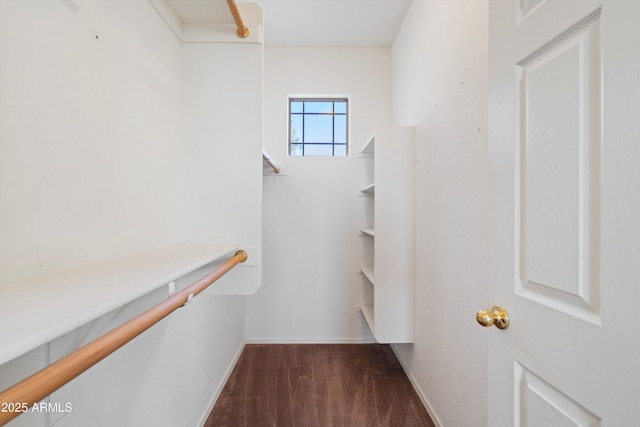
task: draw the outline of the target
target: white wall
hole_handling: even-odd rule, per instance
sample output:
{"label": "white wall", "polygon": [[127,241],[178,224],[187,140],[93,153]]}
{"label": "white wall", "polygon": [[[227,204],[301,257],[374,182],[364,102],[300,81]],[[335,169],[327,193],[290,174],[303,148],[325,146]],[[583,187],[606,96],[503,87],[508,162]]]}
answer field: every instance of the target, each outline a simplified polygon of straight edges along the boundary
{"label": "white wall", "polygon": [[250,251],[247,263],[239,266],[205,292],[211,293],[226,287],[232,293],[253,294],[261,284],[262,206],[262,170],[263,44],[185,43],[182,49],[182,153],[185,167],[181,195],[182,206],[181,221],[181,237],[183,241],[202,243],[235,243]]}
{"label": "white wall", "polygon": [[[191,177],[207,175],[208,162],[190,163],[188,170],[181,162],[191,160],[193,144],[184,144],[181,116],[183,93],[181,74],[184,69],[181,44],[148,1],[74,1],[80,8],[74,12],[60,1],[40,0],[1,0],[0,7],[0,278],[4,284],[20,278],[36,277],[186,240],[212,242],[219,232],[202,219],[230,201],[227,191],[215,203],[208,197],[223,188],[233,179],[228,172],[205,181],[193,190],[204,197],[204,214],[190,218],[181,215],[191,211],[193,199],[182,196]],[[26,414],[9,423],[13,426],[41,426],[56,422],[56,426],[194,426],[206,416],[215,394],[244,343],[244,297],[201,296],[51,396],[51,402],[72,403],[73,411],[67,414]],[[168,296],[163,288],[0,367],[0,390],[74,349],[92,337],[123,322]],[[255,238],[225,234],[221,240],[260,242],[260,125],[255,125],[239,139],[253,138],[254,156],[245,163],[255,169],[253,203],[247,206],[254,218],[239,217],[234,226],[237,231],[243,220]],[[258,65],[252,82],[249,120],[254,124],[261,114],[261,51],[250,54]],[[223,85],[209,105],[227,106],[243,82],[234,80]],[[178,289],[204,273],[200,271],[178,281]],[[214,139],[215,129],[209,142],[214,145],[233,142]],[[231,70],[234,64],[226,61],[218,66]]]}
{"label": "white wall", "polygon": [[491,305],[486,299],[488,250],[487,216],[488,1],[484,0],[421,0],[413,2],[392,48],[393,112],[395,124],[417,125],[416,158],[416,293],[415,344],[393,346],[431,411],[435,421],[446,427],[482,426],[486,424],[487,363],[486,332],[474,320],[476,310]]}
{"label": "white wall", "polygon": [[1,5],[0,46],[2,54],[0,72],[0,130],[1,134],[0,159],[0,247],[1,277],[3,281],[46,274],[170,244],[178,238],[178,203],[167,203],[178,195],[180,166],[177,162],[180,126],[180,45],[147,2],[78,2],[80,9],[74,13],[58,1],[3,1]]}
{"label": "white wall", "polygon": [[[366,243],[357,231],[364,226],[367,198],[358,195],[368,182],[365,165],[372,160],[359,157],[359,151],[376,128],[390,122],[390,50],[381,48],[318,48],[266,47],[265,52],[265,93],[264,146],[274,159],[286,167],[286,176],[264,176],[263,285],[256,295],[247,298],[247,342],[355,342],[372,340],[371,335],[356,307],[372,296],[364,294],[369,288],[364,277],[356,273],[364,260]],[[287,158],[287,95],[348,95],[350,99],[350,156],[345,158]]]}

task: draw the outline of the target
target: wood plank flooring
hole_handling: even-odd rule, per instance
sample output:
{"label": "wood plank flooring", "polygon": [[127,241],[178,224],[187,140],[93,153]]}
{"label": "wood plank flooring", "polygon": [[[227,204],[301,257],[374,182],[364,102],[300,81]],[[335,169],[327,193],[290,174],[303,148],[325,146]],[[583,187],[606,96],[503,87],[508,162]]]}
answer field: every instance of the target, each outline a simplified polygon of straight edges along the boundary
{"label": "wood plank flooring", "polygon": [[361,426],[435,427],[388,344],[301,344],[297,345],[247,345],[206,422],[205,427],[235,426],[266,427]]}

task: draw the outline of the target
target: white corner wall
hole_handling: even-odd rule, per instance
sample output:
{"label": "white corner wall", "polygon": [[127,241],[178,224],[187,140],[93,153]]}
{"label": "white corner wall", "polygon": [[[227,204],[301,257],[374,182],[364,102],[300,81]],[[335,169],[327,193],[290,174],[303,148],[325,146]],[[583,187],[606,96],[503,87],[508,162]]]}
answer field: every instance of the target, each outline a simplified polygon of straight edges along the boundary
{"label": "white corner wall", "polygon": [[[264,175],[263,286],[255,295],[247,298],[246,326],[247,342],[359,342],[372,340],[371,334],[356,307],[371,298],[365,278],[357,272],[365,257],[366,243],[358,233],[365,224],[367,198],[359,194],[370,178],[366,176],[368,159],[359,158],[360,150],[377,127],[390,124],[390,50],[386,48],[321,48],[265,47],[265,67],[264,146],[277,163],[284,166],[286,176]],[[287,156],[287,95],[347,95],[350,100],[350,156],[342,158],[300,158]]]}
{"label": "white corner wall", "polygon": [[[0,5],[0,279],[4,283],[23,278],[31,278],[186,241],[207,243],[217,240],[260,245],[261,173],[262,51],[241,46],[231,52],[221,47],[218,55],[208,60],[208,68],[216,61],[231,74],[234,59],[254,68],[249,86],[245,81],[231,80],[216,87],[215,99],[207,103],[217,105],[212,121],[219,124],[227,119],[220,111],[233,104],[238,89],[253,96],[240,98],[249,106],[245,117],[253,126],[238,130],[238,123],[230,120],[223,132],[216,126],[202,148],[198,140],[183,141],[185,123],[181,116],[185,100],[184,69],[195,64],[184,58],[183,46],[148,1],[110,1],[74,0],[79,9],[71,10],[62,0],[1,0]],[[7,425],[36,427],[49,426],[195,426],[202,423],[244,343],[245,321],[244,297],[201,295],[186,308],[178,311],[52,395],[50,402],[73,405],[70,413],[30,413],[19,417]],[[0,367],[0,390],[12,384],[167,297],[164,287]],[[240,188],[246,199],[233,198],[227,189],[240,155],[243,160],[237,169],[250,168],[256,173],[241,180]],[[204,274],[201,270],[177,281],[178,289]],[[218,226],[231,215],[234,227]],[[244,209],[250,213],[237,216],[231,214]],[[221,162],[214,175],[208,170]],[[201,148],[201,160],[192,161]]]}
{"label": "white corner wall", "polygon": [[488,54],[488,0],[462,1],[419,0],[413,2],[392,48],[393,114],[395,124],[417,126],[416,155],[416,294],[415,343],[411,345],[395,345],[394,349],[428,408],[436,425],[450,427],[486,426],[487,360],[487,331],[475,324],[475,312],[491,302],[485,300],[488,275],[487,192]]}
{"label": "white corner wall", "polygon": [[253,294],[261,284],[262,276],[261,256],[262,242],[262,120],[263,110],[263,45],[255,43],[185,43],[182,48],[182,152],[184,167],[183,187],[181,191],[181,239],[186,242],[207,243],[235,243],[247,250],[250,258],[204,292],[211,293]]}

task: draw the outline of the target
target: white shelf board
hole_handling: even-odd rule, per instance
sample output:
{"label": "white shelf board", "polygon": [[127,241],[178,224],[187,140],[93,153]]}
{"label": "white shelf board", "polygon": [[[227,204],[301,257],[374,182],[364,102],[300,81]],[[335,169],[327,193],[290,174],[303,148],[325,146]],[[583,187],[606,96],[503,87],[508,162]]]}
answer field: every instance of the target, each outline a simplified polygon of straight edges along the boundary
{"label": "white shelf board", "polygon": [[375,328],[374,309],[374,305],[372,304],[364,304],[359,306],[363,315],[367,323],[373,334],[375,334]]}
{"label": "white shelf board", "polygon": [[369,194],[374,194],[375,192],[375,183],[372,183],[361,190],[362,193]]}
{"label": "white shelf board", "polygon": [[375,134],[373,134],[368,141],[364,146],[361,151],[362,154],[370,154],[370,155],[375,153]]}
{"label": "white shelf board", "polygon": [[232,255],[239,247],[234,244],[211,245],[180,244],[45,277],[13,283],[0,283],[0,365],[32,350],[129,302],[169,283],[190,272],[224,257]]}
{"label": "white shelf board", "polygon": [[364,228],[360,230],[363,234],[368,235],[374,237],[375,237],[375,230],[370,228]]}
{"label": "white shelf board", "polygon": [[375,285],[375,279],[374,268],[372,267],[361,267],[361,272],[365,275],[372,285]]}

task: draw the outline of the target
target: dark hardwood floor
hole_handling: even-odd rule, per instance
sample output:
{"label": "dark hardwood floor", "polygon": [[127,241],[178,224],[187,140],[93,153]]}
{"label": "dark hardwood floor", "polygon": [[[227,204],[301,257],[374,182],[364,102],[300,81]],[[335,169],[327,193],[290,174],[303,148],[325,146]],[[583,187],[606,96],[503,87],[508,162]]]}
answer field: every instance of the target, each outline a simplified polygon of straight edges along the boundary
{"label": "dark hardwood floor", "polygon": [[312,426],[394,426],[403,427],[420,426],[433,427],[434,425],[389,346],[376,344],[302,344],[298,345],[247,345],[220,396],[204,427],[235,426],[263,427],[272,426],[284,427],[289,426],[303,427]]}

